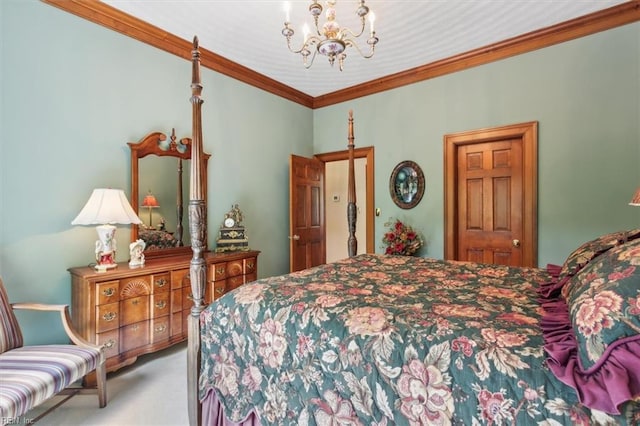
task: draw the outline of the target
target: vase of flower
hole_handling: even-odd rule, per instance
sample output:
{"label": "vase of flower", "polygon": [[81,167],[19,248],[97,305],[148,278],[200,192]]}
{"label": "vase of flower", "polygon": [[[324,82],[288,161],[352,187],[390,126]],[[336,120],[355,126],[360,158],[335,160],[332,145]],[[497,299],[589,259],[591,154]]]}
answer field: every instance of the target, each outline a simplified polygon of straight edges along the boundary
{"label": "vase of flower", "polygon": [[415,254],[423,245],[423,239],[411,226],[407,225],[398,219],[392,219],[384,225],[389,227],[388,231],[385,233],[382,241],[385,254],[394,255],[406,255],[410,256]]}

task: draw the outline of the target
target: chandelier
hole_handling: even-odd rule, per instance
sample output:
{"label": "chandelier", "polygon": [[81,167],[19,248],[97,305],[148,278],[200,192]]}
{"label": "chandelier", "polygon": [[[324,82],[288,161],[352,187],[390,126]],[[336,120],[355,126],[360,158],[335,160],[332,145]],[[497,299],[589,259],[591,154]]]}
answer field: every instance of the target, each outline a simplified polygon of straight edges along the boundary
{"label": "chandelier", "polygon": [[[360,29],[356,34],[348,28],[341,27],[336,20],[335,0],[326,1],[325,23],[320,26],[319,18],[323,11],[323,7],[317,0],[312,0],[309,6],[309,11],[314,21],[315,30],[314,35],[310,33],[309,26],[305,23],[303,27],[303,45],[298,49],[291,48],[291,40],[294,34],[290,20],[290,3],[285,2],[286,19],[282,33],[287,38],[287,46],[291,52],[302,55],[304,65],[307,69],[311,67],[318,53],[327,56],[329,63],[333,66],[337,58],[340,70],[342,72],[347,48],[354,47],[362,57],[368,59],[374,55],[375,47],[379,40],[376,36],[374,28],[375,15],[365,4],[365,0],[360,0],[355,13],[360,19]],[[365,54],[357,44],[355,40],[365,32],[365,22],[367,15],[369,19],[370,28],[369,37],[366,42],[369,46],[369,52]]]}

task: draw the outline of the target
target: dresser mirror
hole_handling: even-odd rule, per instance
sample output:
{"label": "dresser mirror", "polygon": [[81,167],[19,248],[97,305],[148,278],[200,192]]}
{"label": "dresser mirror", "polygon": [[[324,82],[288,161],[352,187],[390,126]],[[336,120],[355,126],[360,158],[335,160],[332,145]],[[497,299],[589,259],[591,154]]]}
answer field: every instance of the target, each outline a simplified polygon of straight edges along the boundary
{"label": "dresser mirror", "polygon": [[[147,258],[191,253],[189,225],[188,221],[189,185],[191,167],[191,138],[177,139],[174,128],[169,138],[161,132],[152,132],[137,142],[128,142],[131,152],[131,168],[132,174],[131,205],[143,222],[139,225],[132,225],[131,240],[142,239],[146,245],[144,253]],[[206,204],[206,177],[209,154],[202,154],[202,178]]]}

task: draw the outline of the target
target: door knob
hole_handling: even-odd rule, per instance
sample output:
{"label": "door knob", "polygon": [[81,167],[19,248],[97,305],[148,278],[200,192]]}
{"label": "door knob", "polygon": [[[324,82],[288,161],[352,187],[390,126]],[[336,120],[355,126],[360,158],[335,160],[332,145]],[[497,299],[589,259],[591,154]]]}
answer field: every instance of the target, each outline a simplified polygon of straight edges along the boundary
{"label": "door knob", "polygon": [[298,235],[295,235],[287,237],[290,239],[297,240],[301,239],[300,238],[300,236]]}
{"label": "door knob", "polygon": [[513,246],[517,248],[518,247],[520,247],[520,240],[516,239],[515,238],[512,242]]}

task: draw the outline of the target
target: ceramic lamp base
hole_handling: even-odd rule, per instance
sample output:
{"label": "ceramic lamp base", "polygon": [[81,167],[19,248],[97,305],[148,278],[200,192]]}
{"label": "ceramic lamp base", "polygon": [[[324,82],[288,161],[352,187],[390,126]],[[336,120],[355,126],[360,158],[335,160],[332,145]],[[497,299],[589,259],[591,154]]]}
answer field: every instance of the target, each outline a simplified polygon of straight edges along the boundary
{"label": "ceramic lamp base", "polygon": [[95,242],[96,270],[105,270],[117,267],[117,264],[115,260],[116,253],[115,226],[106,224],[107,225],[101,225],[96,227],[99,239]]}

